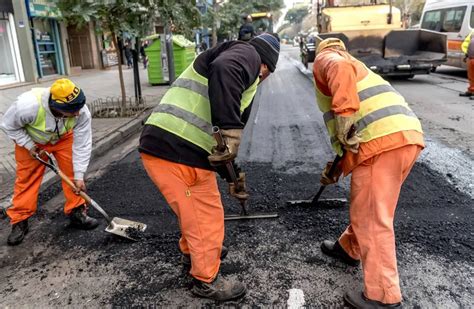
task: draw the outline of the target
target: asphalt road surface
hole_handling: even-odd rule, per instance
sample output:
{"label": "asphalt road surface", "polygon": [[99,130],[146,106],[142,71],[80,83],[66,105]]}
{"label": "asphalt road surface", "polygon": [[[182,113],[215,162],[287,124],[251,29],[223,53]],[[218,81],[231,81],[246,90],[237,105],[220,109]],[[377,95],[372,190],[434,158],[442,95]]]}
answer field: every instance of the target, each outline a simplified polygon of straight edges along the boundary
{"label": "asphalt road surface", "polygon": [[[230,222],[226,223],[226,244],[231,251],[221,267],[222,275],[244,281],[249,290],[246,297],[231,304],[242,306],[276,306],[343,307],[342,295],[347,289],[362,289],[361,269],[346,266],[323,255],[318,247],[324,239],[336,239],[348,223],[348,208],[307,208],[286,206],[286,200],[308,198],[317,191],[320,170],[332,156],[321,115],[316,106],[312,82],[295,60],[296,48],[284,47],[277,70],[263,85],[257,96],[238,159],[247,173],[251,197],[249,206],[252,213],[279,212],[279,219]],[[103,232],[104,225],[91,232],[77,231],[68,227],[60,208],[62,198],[57,187],[49,188],[40,198],[42,207],[31,223],[32,229],[22,244],[12,248],[5,245],[9,229],[6,221],[0,223],[0,307],[34,307],[173,306],[190,306],[203,307],[220,305],[212,301],[193,297],[188,290],[190,281],[179,264],[180,253],[177,244],[179,233],[176,220],[163,198],[145,174],[137,152],[133,151],[92,178],[88,188],[90,195],[115,216],[145,222],[149,228],[139,242],[129,242]],[[437,74],[394,83],[397,89],[406,96],[425,127],[427,147],[402,189],[395,223],[398,263],[405,308],[470,308],[474,302],[473,283],[474,241],[472,187],[472,127],[464,130],[464,118],[472,123],[472,103],[459,99],[456,92],[464,89],[466,80],[457,76]],[[348,178],[336,185],[328,188],[323,197],[348,197]],[[226,213],[239,213],[238,203],[228,197],[226,183],[219,181]],[[455,110],[463,118],[450,123],[447,119]],[[132,149],[137,141],[133,138],[125,147]]]}

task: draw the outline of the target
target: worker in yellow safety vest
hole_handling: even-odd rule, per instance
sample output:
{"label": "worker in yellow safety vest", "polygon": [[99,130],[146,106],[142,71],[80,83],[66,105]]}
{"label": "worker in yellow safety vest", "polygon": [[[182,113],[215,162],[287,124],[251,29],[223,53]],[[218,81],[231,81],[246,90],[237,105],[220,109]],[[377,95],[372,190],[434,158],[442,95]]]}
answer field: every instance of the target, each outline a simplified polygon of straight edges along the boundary
{"label": "worker in yellow safety vest", "polygon": [[[253,99],[257,90],[257,86],[275,70],[279,55],[280,43],[276,35],[265,33],[252,39],[248,42],[238,41],[225,42],[201,53],[171,86],[148,119],[141,135],[139,149],[144,166],[149,176],[159,189],[178,218],[181,231],[179,246],[182,253],[182,263],[189,266],[193,279],[192,294],[220,301],[238,298],[246,294],[246,287],[240,282],[228,280],[219,275],[220,263],[227,253],[227,249],[223,247],[224,233],[224,213],[215,175],[216,170],[228,181],[230,194],[240,200],[248,199],[248,194],[245,189],[245,174],[236,169],[241,190],[237,189],[224,167],[226,162],[231,162],[236,158],[244,126],[249,117]],[[212,126],[219,126],[228,148],[222,152],[216,149],[216,141],[212,134]]]}
{"label": "worker in yellow safety vest", "polygon": [[424,146],[423,134],[420,122],[401,95],[386,81],[348,53],[343,42],[336,38],[328,38],[319,43],[313,69],[317,101],[327,127],[332,147],[337,154],[343,157],[334,174],[328,175],[332,162],[328,163],[321,177],[321,184],[328,185],[336,183],[341,174],[348,175],[352,172],[350,196],[350,224],[337,241],[325,240],[321,245],[322,252],[349,265],[357,266],[362,261],[364,284],[364,292],[350,290],[344,294],[344,298],[349,305],[358,308],[401,308],[401,295],[395,250],[395,239],[393,225],[394,215],[401,187]]}
{"label": "worker in yellow safety vest", "polygon": [[460,96],[469,97],[474,96],[474,42],[473,38],[474,32],[473,30],[469,35],[467,35],[461,46],[462,51],[465,55],[465,58],[467,66],[467,72],[469,84],[467,91],[459,94]]}
{"label": "worker in yellow safety vest", "polygon": [[28,220],[36,211],[37,207],[38,193],[45,169],[44,165],[34,157],[37,155],[44,156],[44,151],[52,154],[57,161],[60,169],[74,182],[76,188],[72,189],[63,180],[62,185],[66,200],[64,211],[69,218],[72,226],[82,229],[93,229],[98,225],[98,221],[87,215],[85,201],[77,194],[86,189],[84,175],[87,169],[91,154],[91,115],[85,103],[86,99],[83,91],[68,79],[58,79],[49,88],[34,88],[20,95],[4,114],[0,127],[15,144],[16,176],[12,204],[6,211],[12,225],[12,229],[8,239],[8,245],[17,245],[22,242],[28,230]]}

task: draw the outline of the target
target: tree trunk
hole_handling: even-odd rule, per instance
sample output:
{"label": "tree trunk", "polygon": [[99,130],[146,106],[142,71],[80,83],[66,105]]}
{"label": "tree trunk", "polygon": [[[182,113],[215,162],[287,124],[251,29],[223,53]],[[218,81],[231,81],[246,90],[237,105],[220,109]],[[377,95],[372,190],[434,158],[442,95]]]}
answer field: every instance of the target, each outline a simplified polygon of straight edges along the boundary
{"label": "tree trunk", "polygon": [[111,33],[116,50],[118,59],[118,67],[120,84],[121,92],[121,110],[120,114],[121,116],[125,116],[126,110],[126,91],[125,87],[124,82],[122,67],[122,61],[123,57],[122,54],[122,50],[119,48],[117,39],[116,35],[114,31],[111,32],[113,33]]}
{"label": "tree trunk", "polygon": [[217,14],[219,7],[219,3],[218,5],[217,0],[213,0],[213,4],[214,14],[212,28],[212,47],[215,47],[217,44],[217,18],[218,18]]}

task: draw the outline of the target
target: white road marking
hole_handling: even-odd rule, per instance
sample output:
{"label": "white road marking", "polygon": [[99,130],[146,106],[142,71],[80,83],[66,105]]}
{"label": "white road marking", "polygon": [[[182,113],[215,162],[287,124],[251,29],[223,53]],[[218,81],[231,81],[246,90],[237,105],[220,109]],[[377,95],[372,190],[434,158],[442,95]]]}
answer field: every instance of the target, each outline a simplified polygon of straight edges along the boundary
{"label": "white road marking", "polygon": [[287,301],[287,303],[288,309],[298,309],[302,308],[305,304],[304,295],[303,291],[299,289],[290,289],[289,292],[289,297]]}

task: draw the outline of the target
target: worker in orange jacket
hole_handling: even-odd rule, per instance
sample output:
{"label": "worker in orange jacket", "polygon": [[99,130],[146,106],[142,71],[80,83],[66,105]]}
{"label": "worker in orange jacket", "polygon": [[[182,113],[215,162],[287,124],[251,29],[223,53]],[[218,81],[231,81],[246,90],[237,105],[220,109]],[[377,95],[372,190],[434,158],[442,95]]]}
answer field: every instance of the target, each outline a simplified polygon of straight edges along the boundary
{"label": "worker in orange jacket", "polygon": [[[397,267],[394,230],[393,225],[394,215],[401,187],[424,146],[423,134],[420,122],[408,106],[403,97],[386,81],[348,53],[343,42],[336,38],[327,38],[319,44],[313,70],[318,106],[324,114],[324,118],[334,150],[343,157],[333,175],[327,175],[332,163],[328,163],[321,177],[321,183],[327,185],[335,183],[341,174],[347,175],[352,173],[350,197],[350,224],[337,241],[324,241],[321,246],[322,252],[355,267],[362,261],[364,284],[363,292],[350,290],[343,295],[348,304],[356,308],[401,308],[401,294]],[[353,125],[356,129],[356,134],[349,134]]]}

